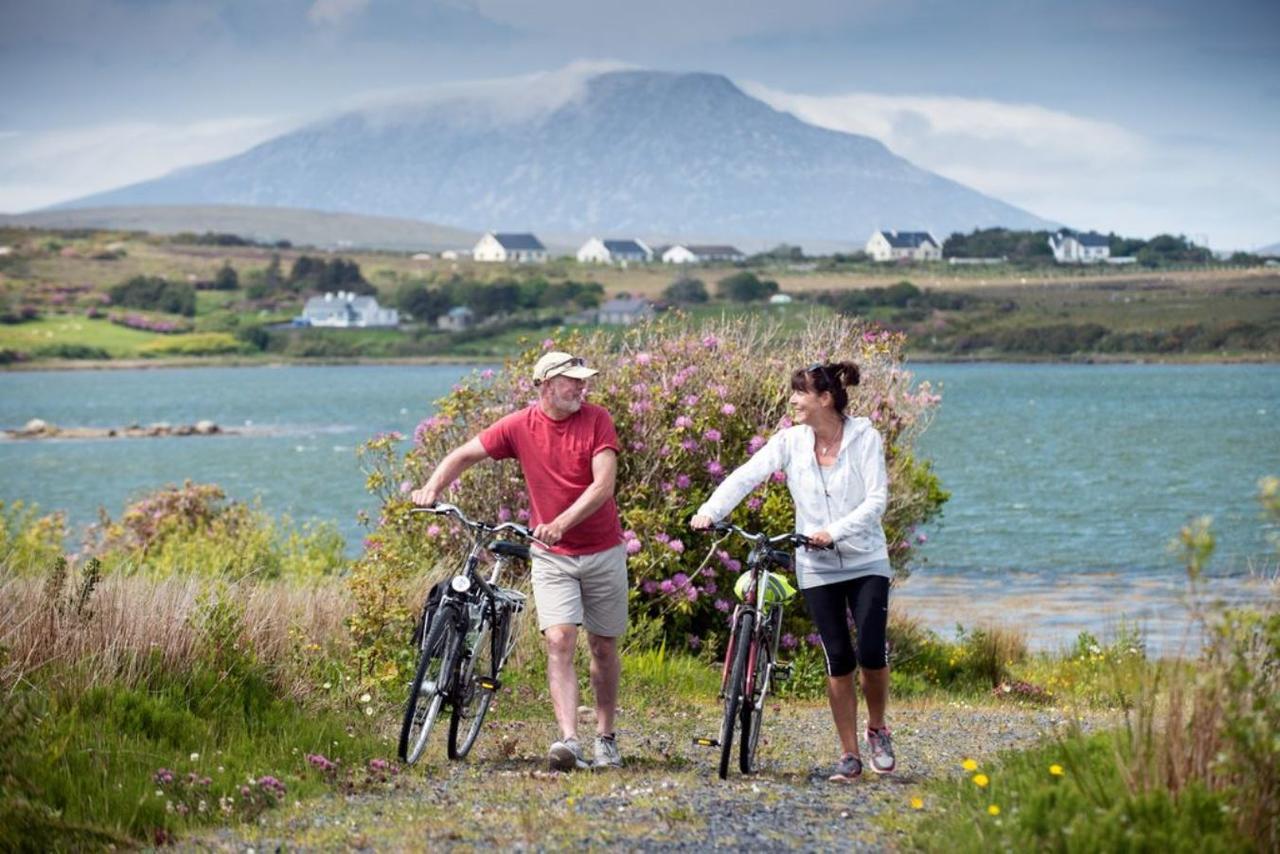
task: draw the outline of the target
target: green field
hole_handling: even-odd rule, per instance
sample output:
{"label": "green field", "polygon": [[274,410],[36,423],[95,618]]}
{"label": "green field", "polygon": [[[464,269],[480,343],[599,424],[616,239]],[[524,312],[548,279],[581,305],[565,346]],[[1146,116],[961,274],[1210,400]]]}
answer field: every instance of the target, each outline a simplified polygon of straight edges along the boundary
{"label": "green field", "polygon": [[103,319],[89,319],[81,316],[53,315],[33,322],[0,325],[0,350],[13,350],[29,353],[64,343],[104,349],[112,358],[133,358],[139,356],[141,346],[166,336],[122,327]]}

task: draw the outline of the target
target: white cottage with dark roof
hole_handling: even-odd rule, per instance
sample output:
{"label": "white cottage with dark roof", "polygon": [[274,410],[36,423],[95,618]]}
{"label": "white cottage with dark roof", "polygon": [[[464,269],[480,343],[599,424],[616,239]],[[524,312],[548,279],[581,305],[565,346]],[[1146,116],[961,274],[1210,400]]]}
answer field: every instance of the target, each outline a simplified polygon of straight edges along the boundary
{"label": "white cottage with dark roof", "polygon": [[641,241],[634,239],[603,239],[592,237],[577,251],[577,260],[581,263],[598,263],[602,264],[625,263],[644,263],[653,260],[653,251]]}
{"label": "white cottage with dark roof", "polygon": [[395,327],[399,325],[398,310],[382,308],[374,297],[345,292],[330,293],[312,297],[305,304],[300,320],[302,324],[317,327],[355,328],[376,327]]}
{"label": "white cottage with dark roof", "polygon": [[664,251],[661,257],[664,263],[673,264],[702,263],[716,261],[738,262],[745,259],[745,255],[739,250],[732,246],[726,245],[701,245],[682,244],[671,246]]}
{"label": "white cottage with dark roof", "polygon": [[542,263],[548,261],[548,253],[545,246],[531,233],[502,233],[488,232],[478,241],[472,252],[474,259],[478,262],[497,262]]}
{"label": "white cottage with dark roof", "polygon": [[1110,257],[1110,238],[1093,231],[1078,233],[1064,229],[1049,237],[1048,241],[1057,263],[1078,263],[1085,264],[1106,262]]}
{"label": "white cottage with dark roof", "polygon": [[894,230],[877,230],[867,241],[865,251],[872,260],[881,262],[905,260],[914,261],[927,261],[940,260],[942,256],[941,244],[928,232],[901,232]]}

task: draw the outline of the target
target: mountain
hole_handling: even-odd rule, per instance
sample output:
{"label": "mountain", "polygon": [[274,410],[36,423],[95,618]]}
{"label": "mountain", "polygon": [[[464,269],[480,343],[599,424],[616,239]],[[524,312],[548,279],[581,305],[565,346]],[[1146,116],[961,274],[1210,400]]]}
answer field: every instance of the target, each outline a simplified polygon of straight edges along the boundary
{"label": "mountain", "polygon": [[1277,242],[1254,250],[1254,254],[1266,257],[1280,257],[1280,242]]}
{"label": "mountain", "polygon": [[14,215],[0,215],[0,225],[14,225],[44,228],[92,228],[143,231],[161,234],[216,232],[232,234],[267,243],[286,239],[295,245],[328,248],[363,248],[414,251],[438,251],[450,248],[470,248],[479,238],[479,233],[413,220],[308,210],[228,205],[146,205],[61,209]]}
{"label": "mountain", "polygon": [[173,204],[267,205],[421,219],[465,228],[673,238],[833,240],[860,246],[875,228],[929,229],[939,236],[980,227],[1043,228],[1053,223],[908,163],[872,138],[815,127],[745,94],[724,76],[616,70],[587,78],[568,95],[531,86],[504,95],[460,95],[427,103],[392,105],[345,114],[287,133],[236,156],[72,202],[60,207]]}

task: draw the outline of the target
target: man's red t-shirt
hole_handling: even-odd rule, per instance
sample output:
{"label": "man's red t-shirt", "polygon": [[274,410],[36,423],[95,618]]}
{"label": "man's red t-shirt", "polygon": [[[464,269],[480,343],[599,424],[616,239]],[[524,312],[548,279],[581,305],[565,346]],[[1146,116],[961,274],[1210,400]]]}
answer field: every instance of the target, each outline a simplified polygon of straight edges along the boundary
{"label": "man's red t-shirt", "polygon": [[[591,458],[605,449],[620,451],[616,431],[609,413],[602,407],[584,402],[578,412],[559,422],[547,416],[536,403],[502,418],[480,433],[479,440],[490,457],[497,460],[515,457],[521,465],[530,498],[532,527],[551,521],[576,501],[593,481]],[[610,496],[595,512],[567,531],[551,551],[572,556],[598,553],[622,543],[622,532],[614,497]]]}

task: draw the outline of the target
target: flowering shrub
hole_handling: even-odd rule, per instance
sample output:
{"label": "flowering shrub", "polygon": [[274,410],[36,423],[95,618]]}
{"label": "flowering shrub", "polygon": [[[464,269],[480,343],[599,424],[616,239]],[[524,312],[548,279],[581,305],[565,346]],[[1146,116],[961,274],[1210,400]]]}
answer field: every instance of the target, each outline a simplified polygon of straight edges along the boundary
{"label": "flowering shrub", "polygon": [[133,329],[164,334],[177,334],[189,332],[194,328],[190,321],[181,320],[159,319],[143,315],[130,313],[126,314],[113,312],[108,315],[108,319],[111,323]]}
{"label": "flowering shrub", "polygon": [[[404,590],[424,560],[458,558],[465,546],[456,527],[408,524],[408,489],[423,482],[436,462],[499,417],[535,399],[530,369],[542,353],[553,348],[579,354],[602,372],[592,381],[590,399],[611,411],[621,444],[617,493],[633,581],[633,616],[662,621],[668,641],[699,646],[724,630],[743,553],[738,542],[717,543],[688,529],[688,519],[727,474],[761,447],[772,433],[787,425],[790,372],[816,360],[855,360],[862,368],[862,383],[850,391],[850,414],[869,416],[884,436],[890,476],[890,502],[884,521],[893,566],[905,573],[915,526],[937,513],[946,498],[928,464],[915,458],[912,447],[939,399],[925,383],[915,388],[901,363],[903,335],[839,319],[814,324],[799,337],[786,337],[778,327],[747,321],[721,322],[693,331],[678,318],[634,327],[619,341],[601,333],[548,339],[508,361],[501,372],[477,375],[457,385],[415,430],[412,447],[401,457],[398,443],[378,436],[363,448],[369,488],[383,499],[382,515],[356,572],[356,584],[378,587],[371,604]],[[473,466],[446,497],[477,516],[528,520],[528,501],[518,463],[507,461]],[[732,519],[744,527],[778,533],[791,530],[795,516],[781,471],[742,502]],[[408,628],[400,625],[397,640],[402,646]]]}

